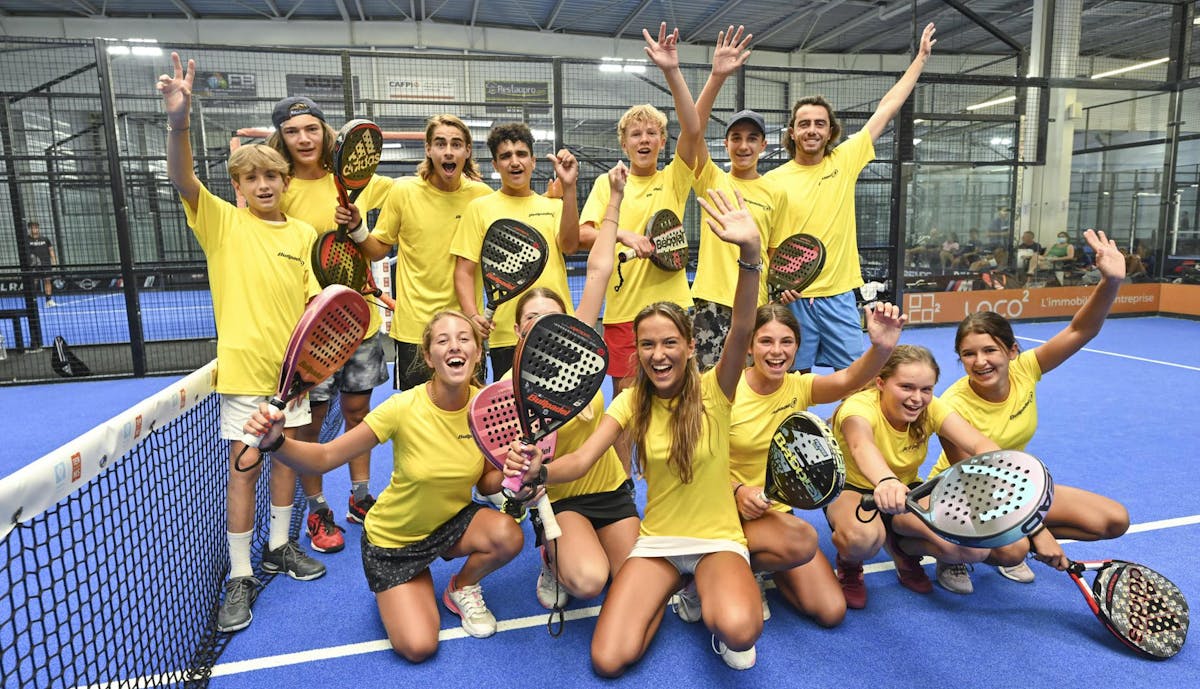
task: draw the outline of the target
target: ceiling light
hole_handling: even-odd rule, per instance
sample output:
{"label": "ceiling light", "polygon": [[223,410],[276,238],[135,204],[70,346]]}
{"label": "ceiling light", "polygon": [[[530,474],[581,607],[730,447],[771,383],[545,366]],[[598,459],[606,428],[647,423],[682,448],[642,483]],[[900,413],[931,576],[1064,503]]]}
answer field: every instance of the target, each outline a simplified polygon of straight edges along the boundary
{"label": "ceiling light", "polygon": [[1091,78],[1092,80],[1103,78],[1141,69],[1165,63],[1169,61],[1169,57],[1163,57],[1158,59],[1111,70],[1093,75]]}
{"label": "ceiling light", "polygon": [[983,102],[968,106],[964,109],[971,111],[982,109],[1015,101],[1017,96],[1011,95]]}

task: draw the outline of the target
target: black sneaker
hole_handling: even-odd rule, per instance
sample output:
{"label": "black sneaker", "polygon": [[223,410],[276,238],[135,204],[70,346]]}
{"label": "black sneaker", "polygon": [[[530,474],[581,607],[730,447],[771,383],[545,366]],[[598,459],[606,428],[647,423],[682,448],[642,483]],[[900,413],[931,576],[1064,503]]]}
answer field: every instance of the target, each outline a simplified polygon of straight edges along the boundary
{"label": "black sneaker", "polygon": [[326,566],[309,556],[299,545],[296,541],[289,541],[277,549],[264,552],[262,560],[262,569],[269,573],[276,573],[283,572],[293,579],[301,581],[307,581],[319,578],[326,573]]}
{"label": "black sneaker", "polygon": [[225,593],[224,599],[218,612],[216,627],[219,632],[225,633],[238,631],[249,626],[253,618],[251,608],[256,599],[261,583],[258,579],[252,576],[243,576],[229,579],[224,585]]}
{"label": "black sneaker", "polygon": [[358,524],[364,524],[367,513],[374,505],[376,501],[374,497],[369,494],[362,500],[358,500],[351,494],[348,503],[348,511],[346,517],[347,521]]}

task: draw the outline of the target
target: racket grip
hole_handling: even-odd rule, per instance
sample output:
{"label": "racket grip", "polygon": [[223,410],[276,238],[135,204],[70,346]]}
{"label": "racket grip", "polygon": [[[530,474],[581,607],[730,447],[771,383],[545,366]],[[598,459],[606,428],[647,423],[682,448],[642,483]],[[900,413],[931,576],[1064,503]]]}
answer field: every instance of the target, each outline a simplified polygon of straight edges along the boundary
{"label": "racket grip", "polygon": [[[243,444],[250,448],[259,448],[262,436],[249,433],[244,433],[242,437]],[[276,397],[272,397],[268,402],[273,406],[283,412],[286,408],[286,402]]]}
{"label": "racket grip", "polygon": [[544,493],[537,502],[536,507],[542,526],[544,540],[548,542],[556,539],[561,536],[561,529],[558,524],[551,504],[547,496]]}
{"label": "racket grip", "polygon": [[618,257],[619,261],[623,263],[636,258],[636,252],[632,249],[629,249],[619,252]]}
{"label": "racket grip", "polygon": [[502,482],[502,487],[513,493],[518,493],[522,488],[523,483],[522,476],[508,476]]}
{"label": "racket grip", "polygon": [[877,508],[873,494],[863,494],[860,499],[860,508],[869,511],[876,511]]}

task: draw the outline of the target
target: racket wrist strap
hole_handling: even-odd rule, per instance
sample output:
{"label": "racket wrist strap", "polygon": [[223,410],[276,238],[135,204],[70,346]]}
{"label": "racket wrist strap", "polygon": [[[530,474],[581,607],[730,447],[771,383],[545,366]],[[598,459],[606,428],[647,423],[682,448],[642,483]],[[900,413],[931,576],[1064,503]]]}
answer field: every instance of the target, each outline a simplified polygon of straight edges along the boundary
{"label": "racket wrist strap", "polygon": [[369,235],[370,231],[364,222],[360,222],[360,224],[355,228],[348,231],[348,235],[356,244],[360,244],[366,240]]}
{"label": "racket wrist strap", "polygon": [[268,453],[277,451],[283,445],[286,436],[281,433],[277,439],[269,445],[260,448],[261,452]]}

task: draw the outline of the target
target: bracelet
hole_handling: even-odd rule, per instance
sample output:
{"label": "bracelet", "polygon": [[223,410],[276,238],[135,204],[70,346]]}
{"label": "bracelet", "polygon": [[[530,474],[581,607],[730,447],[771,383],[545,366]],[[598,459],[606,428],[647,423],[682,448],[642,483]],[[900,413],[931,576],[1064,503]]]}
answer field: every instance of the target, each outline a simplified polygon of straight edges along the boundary
{"label": "bracelet", "polygon": [[740,490],[746,484],[742,483],[738,483],[738,484],[733,490],[733,495],[736,497],[738,490]]}
{"label": "bracelet", "polygon": [[882,483],[888,480],[894,480],[899,482],[901,480],[895,476],[887,476],[876,482],[875,487],[878,487]]}
{"label": "bracelet", "polygon": [[177,132],[188,131],[190,128],[190,124],[187,126],[176,128],[173,127],[168,123],[166,128],[168,132]]}
{"label": "bracelet", "polygon": [[539,473],[530,480],[523,482],[523,486],[527,486],[534,488],[545,485],[548,477],[548,468],[543,464],[539,469]]}
{"label": "bracelet", "polygon": [[605,216],[602,222],[611,222],[614,224],[618,224],[618,220],[607,216]]}
{"label": "bracelet", "polygon": [[348,236],[357,244],[360,244],[368,238],[370,230],[364,225],[366,224],[360,222],[358,226],[348,232]]}
{"label": "bracelet", "polygon": [[757,263],[752,264],[744,261],[739,257],[737,260],[737,264],[740,269],[743,270],[762,273],[764,265],[761,260]]}

